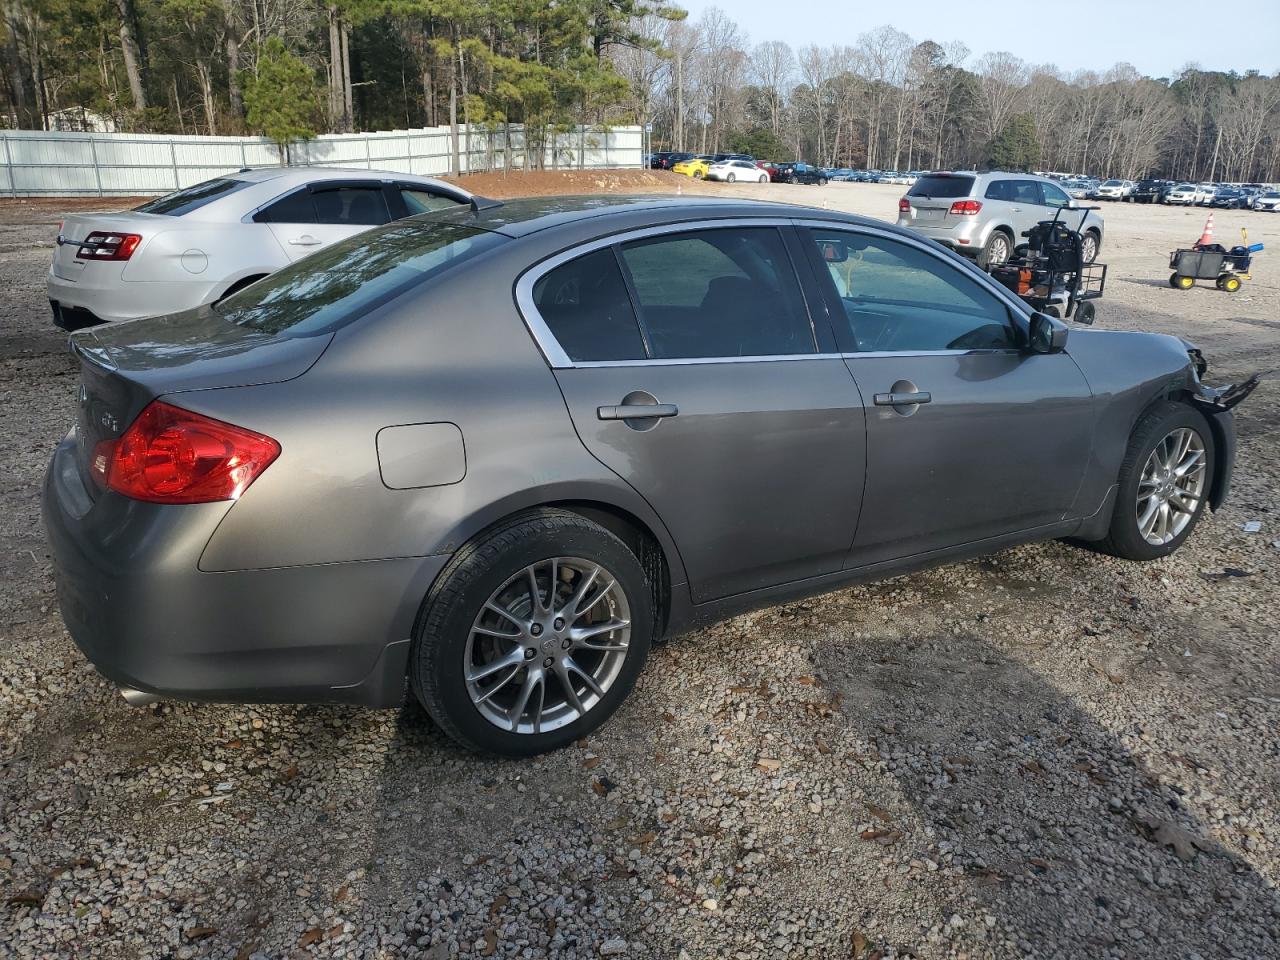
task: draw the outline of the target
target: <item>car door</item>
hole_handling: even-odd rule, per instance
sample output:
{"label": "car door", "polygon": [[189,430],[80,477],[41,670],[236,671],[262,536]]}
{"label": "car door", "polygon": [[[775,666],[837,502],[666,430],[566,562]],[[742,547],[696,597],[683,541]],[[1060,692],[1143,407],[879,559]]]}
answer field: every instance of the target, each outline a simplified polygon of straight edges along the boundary
{"label": "car door", "polygon": [[254,216],[255,222],[268,224],[273,234],[291,261],[296,261],[328,245],[389,221],[391,217],[383,184],[377,181],[323,181],[307,185],[280,198],[258,211]]}
{"label": "car door", "polygon": [[908,557],[1060,521],[1072,511],[1091,450],[1093,401],[1089,386],[1069,354],[1033,354],[1022,348],[1023,336],[1007,302],[971,267],[912,239],[867,228],[855,230],[810,227],[807,246],[825,284],[839,343],[867,405],[867,475],[861,517],[848,563],[855,567]]}
{"label": "car door", "polygon": [[865,429],[862,402],[824,318],[816,327],[808,309],[819,295],[810,271],[807,296],[792,263],[803,255],[789,226],[760,221],[731,221],[645,231],[602,240],[553,258],[523,277],[517,289],[521,306],[553,368],[578,433],[589,450],[644,497],[663,520],[680,552],[695,603],[840,570],[849,550],[862,496]]}
{"label": "car door", "polygon": [[1033,228],[1042,220],[1049,219],[1051,214],[1046,216],[1040,182],[1022,179],[1010,181],[1012,193],[1011,210],[1015,232],[1015,246],[1022,246],[1026,241],[1025,233]]}

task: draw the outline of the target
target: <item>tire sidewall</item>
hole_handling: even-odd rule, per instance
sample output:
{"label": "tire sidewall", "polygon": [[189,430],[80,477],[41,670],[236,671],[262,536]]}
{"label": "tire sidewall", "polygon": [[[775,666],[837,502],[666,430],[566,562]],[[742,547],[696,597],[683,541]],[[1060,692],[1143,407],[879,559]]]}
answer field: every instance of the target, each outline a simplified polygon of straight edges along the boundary
{"label": "tire sidewall", "polygon": [[[440,576],[448,591],[434,590],[415,633],[412,664],[415,691],[432,717],[451,735],[477,750],[513,756],[529,756],[565,747],[603,724],[627,698],[642,670],[652,642],[652,617],[650,592],[638,560],[625,544],[606,530],[582,518],[575,517],[552,531],[531,519],[518,544],[502,551],[500,562],[490,565],[476,557],[455,559]],[[496,728],[471,702],[463,674],[466,645],[472,626],[484,603],[503,583],[530,564],[557,556],[572,556],[599,563],[615,577],[625,593],[630,610],[631,630],[626,658],[618,676],[603,698],[584,716],[556,730],[540,734],[516,734]]]}
{"label": "tire sidewall", "polygon": [[[1207,506],[1211,491],[1217,452],[1212,431],[1205,417],[1187,404],[1168,401],[1142,419],[1135,429],[1125,464],[1118,479],[1117,498],[1111,526],[1110,541],[1127,559],[1150,560],[1167,556],[1179,548],[1196,528]],[[1168,543],[1159,546],[1148,543],[1140,534],[1137,525],[1136,498],[1142,471],[1155,448],[1169,433],[1181,427],[1193,428],[1204,443],[1206,452],[1206,485],[1195,513],[1185,529]]]}

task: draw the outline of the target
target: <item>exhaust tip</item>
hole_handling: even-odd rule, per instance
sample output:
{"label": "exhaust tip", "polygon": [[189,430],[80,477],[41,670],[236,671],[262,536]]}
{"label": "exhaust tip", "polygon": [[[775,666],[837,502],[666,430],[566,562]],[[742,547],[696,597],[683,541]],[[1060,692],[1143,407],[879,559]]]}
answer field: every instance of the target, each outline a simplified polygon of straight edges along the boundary
{"label": "exhaust tip", "polygon": [[162,698],[158,695],[142,691],[134,688],[121,686],[119,691],[128,704],[135,707],[143,707],[160,701]]}

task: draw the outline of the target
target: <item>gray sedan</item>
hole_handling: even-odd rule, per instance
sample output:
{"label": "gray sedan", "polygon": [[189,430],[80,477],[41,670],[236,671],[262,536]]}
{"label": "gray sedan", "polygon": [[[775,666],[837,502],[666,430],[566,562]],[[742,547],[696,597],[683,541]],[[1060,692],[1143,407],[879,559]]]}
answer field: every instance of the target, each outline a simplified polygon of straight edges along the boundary
{"label": "gray sedan", "polygon": [[234,701],[336,701],[387,707],[401,702],[407,683],[442,728],[470,748],[527,755],[566,745],[606,721],[631,691],[653,641],[745,610],[1045,538],[1075,537],[1130,560],[1158,559],[1183,545],[1205,510],[1227,497],[1235,445],[1231,408],[1251,387],[1208,388],[1199,352],[1172,336],[1074,329],[1028,308],[957,255],[904,229],[825,211],[738,200],[594,197],[472,203],[469,208],[411,218],[336,244],[237,293],[215,307],[82,331],[72,338],[81,366],[78,421],[51,458],[43,501],[63,617],[81,650],[134,703],[165,697]]}

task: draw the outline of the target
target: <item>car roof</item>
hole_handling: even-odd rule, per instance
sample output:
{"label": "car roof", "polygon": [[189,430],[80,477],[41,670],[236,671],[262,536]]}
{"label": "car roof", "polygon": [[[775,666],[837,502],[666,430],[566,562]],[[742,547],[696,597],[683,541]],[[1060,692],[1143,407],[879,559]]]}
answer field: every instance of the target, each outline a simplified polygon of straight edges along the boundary
{"label": "car roof", "polygon": [[[353,179],[376,180],[392,179],[405,181],[436,182],[435,178],[398,171],[361,168],[323,167],[262,167],[245,169],[227,175],[228,178],[255,183],[274,182],[276,186],[285,189],[306,183]],[[462,193],[470,193],[463,188],[451,182],[444,185]]]}
{"label": "car roof", "polygon": [[653,194],[649,195],[597,195],[538,197],[480,204],[474,212],[468,207],[421,215],[421,219],[459,223],[517,238],[553,228],[569,226],[591,220],[600,233],[686,220],[747,218],[756,217],[818,219],[899,231],[884,221],[789,203],[717,197],[680,197]]}

